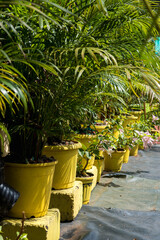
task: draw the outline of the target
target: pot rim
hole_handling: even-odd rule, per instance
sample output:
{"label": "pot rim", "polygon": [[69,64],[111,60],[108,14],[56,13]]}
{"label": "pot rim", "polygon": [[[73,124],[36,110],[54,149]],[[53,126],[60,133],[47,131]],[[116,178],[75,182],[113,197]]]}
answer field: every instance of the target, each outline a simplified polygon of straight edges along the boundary
{"label": "pot rim", "polygon": [[44,163],[26,163],[28,164],[22,163],[17,163],[5,162],[5,166],[10,167],[12,167],[23,168],[21,167],[26,168],[32,168],[43,167],[47,167],[55,165],[59,162],[56,160],[56,161]]}
{"label": "pot rim", "polygon": [[79,134],[75,135],[75,138],[83,139],[84,138],[90,139],[91,138],[95,138],[98,136],[95,134]]}
{"label": "pot rim", "polygon": [[[125,153],[127,151],[124,149],[122,150],[113,150],[113,153],[112,151],[111,155],[115,153]],[[105,152],[109,155],[105,149],[104,153]]]}
{"label": "pot rim", "polygon": [[84,176],[76,177],[76,180],[81,180],[86,181],[84,180],[89,181],[93,181],[94,175],[95,174],[91,173],[87,172],[88,175],[91,175],[89,176]]}
{"label": "pot rim", "polygon": [[67,150],[71,150],[78,149],[82,147],[82,144],[79,142],[74,142],[74,144],[66,145],[54,145],[56,146],[48,145],[44,146],[44,150],[48,151],[52,151],[52,150],[56,151]]}
{"label": "pot rim", "polygon": [[129,117],[128,115],[126,119],[130,119],[137,120],[139,118],[133,115],[130,115]]}

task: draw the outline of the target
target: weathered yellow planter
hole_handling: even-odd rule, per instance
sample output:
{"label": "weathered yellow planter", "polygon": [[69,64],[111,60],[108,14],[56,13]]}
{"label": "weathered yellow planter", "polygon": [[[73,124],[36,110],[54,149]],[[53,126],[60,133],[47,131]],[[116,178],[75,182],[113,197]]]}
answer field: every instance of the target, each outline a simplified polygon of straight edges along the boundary
{"label": "weathered yellow planter", "polygon": [[130,156],[137,156],[138,154],[138,144],[130,150]]}
{"label": "weathered yellow planter", "polygon": [[97,137],[96,135],[88,134],[84,135],[86,134],[79,134],[77,135],[73,138],[77,139],[75,140],[86,146],[87,149],[93,142],[94,142]]}
{"label": "weathered yellow planter", "polygon": [[131,111],[131,114],[135,116],[136,118],[137,116],[137,121],[140,121],[141,116],[143,112],[143,110],[139,110],[141,111]]}
{"label": "weathered yellow planter", "polygon": [[124,153],[123,163],[128,163],[130,153],[130,149],[129,146],[126,146],[125,151],[126,149],[125,155]]}
{"label": "weathered yellow planter", "polygon": [[35,217],[42,217],[47,213],[49,205],[53,176],[55,168],[56,162],[45,163],[39,164],[27,164],[5,163],[5,176],[6,182],[20,193],[20,197],[14,206],[9,212],[9,216],[16,218],[23,218],[22,213],[24,210],[26,218]]}
{"label": "weathered yellow planter", "polygon": [[83,204],[88,204],[90,200],[91,192],[92,188],[92,184],[94,176],[90,176],[88,177],[77,177],[76,179],[77,181],[81,181],[83,184]]}
{"label": "weathered yellow planter", "polygon": [[98,171],[97,180],[97,182],[99,182],[101,177],[101,175],[103,171],[103,167],[104,159],[95,159],[94,164],[94,166],[96,166]]}
{"label": "weathered yellow planter", "polygon": [[76,177],[76,170],[78,153],[78,149],[81,148],[81,144],[79,143],[74,143],[76,144],[67,145],[47,146],[45,146],[42,152],[42,154],[47,156],[49,157],[53,156],[57,161],[58,159],[58,164],[56,165],[55,172],[53,179],[53,181],[52,188],[57,189],[65,189],[73,187]]}
{"label": "weathered yellow planter", "polygon": [[132,116],[127,116],[125,120],[124,118],[124,121],[122,125],[124,128],[128,125],[130,125],[134,123],[138,120],[138,117],[131,115]]}
{"label": "weathered yellow planter", "polygon": [[97,125],[91,126],[91,129],[95,129],[98,133],[100,133],[105,129],[107,125],[106,124],[104,125]]}
{"label": "weathered yellow planter", "polygon": [[106,171],[110,171],[117,172],[121,170],[123,161],[124,155],[126,151],[126,150],[122,151],[115,151],[110,155],[108,155],[107,151],[104,151],[104,156],[105,166],[104,170]]}

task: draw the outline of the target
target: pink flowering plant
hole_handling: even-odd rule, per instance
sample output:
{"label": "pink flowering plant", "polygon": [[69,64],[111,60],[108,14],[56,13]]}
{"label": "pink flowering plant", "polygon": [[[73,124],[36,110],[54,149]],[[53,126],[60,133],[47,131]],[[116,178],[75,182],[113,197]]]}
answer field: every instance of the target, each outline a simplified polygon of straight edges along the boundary
{"label": "pink flowering plant", "polygon": [[153,115],[152,116],[152,121],[155,125],[159,119],[157,116]]}
{"label": "pink flowering plant", "polygon": [[160,130],[160,118],[154,115],[152,115],[152,124],[154,129],[159,130]]}
{"label": "pink flowering plant", "polygon": [[148,126],[149,126],[150,130],[160,130],[160,117],[154,114],[150,115],[146,122],[147,122]]}
{"label": "pink flowering plant", "polygon": [[147,131],[148,132],[143,132],[142,138],[143,146],[145,149],[150,147],[154,144],[155,140],[149,132]]}
{"label": "pink flowering plant", "polygon": [[136,123],[132,125],[132,129],[130,130],[130,134],[132,141],[132,143],[133,147],[138,144],[139,145],[143,145],[144,149],[146,149],[150,147],[154,144],[155,139],[151,134],[149,131],[149,127],[146,122],[139,122],[141,123]]}

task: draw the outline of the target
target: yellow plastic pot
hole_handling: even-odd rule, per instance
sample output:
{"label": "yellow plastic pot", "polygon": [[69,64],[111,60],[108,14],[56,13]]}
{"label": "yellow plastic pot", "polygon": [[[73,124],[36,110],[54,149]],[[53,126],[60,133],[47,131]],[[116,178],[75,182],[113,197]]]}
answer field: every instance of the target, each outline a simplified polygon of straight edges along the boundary
{"label": "yellow plastic pot", "polygon": [[78,149],[81,148],[81,144],[79,143],[73,143],[75,144],[67,145],[47,146],[45,146],[42,152],[42,154],[47,156],[49,157],[53,156],[57,161],[58,159],[58,164],[56,165],[55,172],[53,179],[53,181],[52,188],[57,189],[65,189],[73,187],[76,177],[76,170],[78,153]]}
{"label": "yellow plastic pot", "polygon": [[124,128],[128,125],[130,125],[134,123],[138,120],[138,117],[131,115],[132,116],[127,116],[125,120],[124,118],[124,121],[122,125]]}
{"label": "yellow plastic pot", "polygon": [[56,162],[45,163],[39,164],[27,164],[5,163],[5,176],[6,182],[20,193],[20,197],[14,206],[9,212],[9,216],[16,218],[22,218],[22,213],[24,210],[26,218],[35,217],[42,217],[47,213],[49,205],[52,184],[55,167]]}
{"label": "yellow plastic pot", "polygon": [[75,140],[83,144],[84,145],[88,148],[94,141],[97,137],[96,135],[88,134],[84,135],[86,134],[82,135],[84,134],[79,134],[77,135],[73,138],[77,139]]}
{"label": "yellow plastic pot", "polygon": [[129,146],[126,146],[125,149],[126,151],[124,155],[123,162],[124,163],[128,163],[130,153],[130,149]]}
{"label": "yellow plastic pot", "polygon": [[97,182],[99,183],[101,176],[101,175],[103,171],[103,167],[104,159],[95,159],[94,164],[94,166],[96,166],[98,171],[97,178]]}
{"label": "yellow plastic pot", "polygon": [[121,170],[123,161],[124,155],[126,151],[127,150],[122,150],[124,151],[115,151],[110,155],[108,155],[107,151],[104,151],[104,156],[105,166],[104,170],[106,171],[110,171],[117,172]]}
{"label": "yellow plastic pot", "polygon": [[142,110],[140,111],[131,111],[131,114],[135,116],[136,118],[137,116],[137,121],[140,121],[141,116],[143,112]]}
{"label": "yellow plastic pot", "polygon": [[105,129],[107,125],[106,124],[104,125],[97,125],[91,126],[91,129],[95,129],[98,133],[100,133]]}
{"label": "yellow plastic pot", "polygon": [[76,179],[77,181],[81,181],[83,184],[83,204],[88,204],[90,200],[92,187],[93,177],[95,176],[91,176],[87,177],[77,177]]}
{"label": "yellow plastic pot", "polygon": [[138,143],[137,145],[133,147],[130,151],[130,156],[137,156],[138,154]]}

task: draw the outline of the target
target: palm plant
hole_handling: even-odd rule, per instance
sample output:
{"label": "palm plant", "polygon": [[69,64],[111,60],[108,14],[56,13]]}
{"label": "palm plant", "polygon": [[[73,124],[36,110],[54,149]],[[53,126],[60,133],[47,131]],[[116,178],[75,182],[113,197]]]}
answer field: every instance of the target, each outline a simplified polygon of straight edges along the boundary
{"label": "palm plant", "polygon": [[[137,89],[148,91],[148,89],[153,92],[159,97],[159,77],[158,73],[159,67],[159,60],[157,57],[155,66],[151,65],[148,60],[143,58],[145,54],[148,56],[151,55],[152,43],[147,44],[144,48],[143,57],[141,51],[150,23],[150,18],[145,10],[139,5],[139,1],[133,0],[128,2],[127,0],[119,1],[80,1],[75,2],[71,1],[61,1],[61,7],[56,3],[44,1],[40,6],[44,10],[45,14],[40,10],[38,1],[34,3],[31,1],[20,1],[23,2],[23,17],[19,10],[20,6],[13,7],[5,11],[12,12],[15,17],[10,20],[10,26],[14,26],[17,34],[15,40],[20,46],[19,48],[15,46],[14,56],[10,53],[6,54],[19,72],[23,68],[23,74],[27,80],[27,84],[35,107],[35,111],[30,105],[28,113],[24,116],[23,111],[18,120],[15,118],[10,126],[14,129],[21,130],[21,138],[26,140],[34,139],[34,149],[27,151],[29,157],[33,156],[33,151],[36,159],[40,154],[41,146],[50,138],[51,142],[64,140],[72,130],[71,123],[75,126],[80,123],[79,119],[85,118],[87,112],[94,116],[96,111],[94,106],[97,98],[111,106],[110,100],[115,101],[118,109],[120,101],[124,103],[123,98],[132,92],[137,95]],[[39,11],[31,12],[36,6]],[[157,34],[156,29],[152,34]],[[15,121],[18,125],[15,129]],[[154,60],[151,56],[149,60]],[[28,2],[27,6],[24,5]]]}

